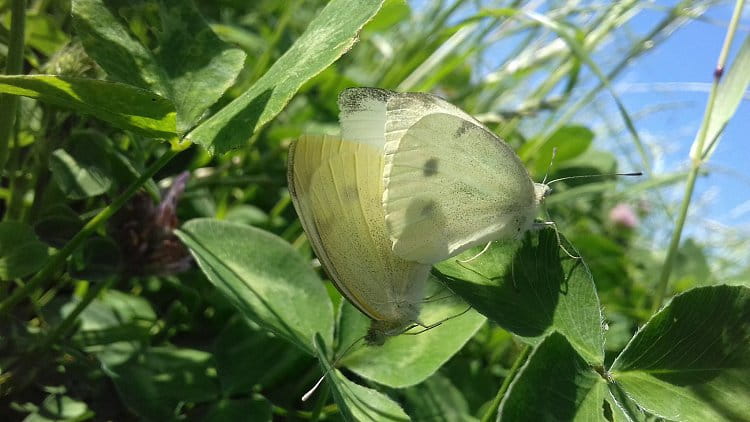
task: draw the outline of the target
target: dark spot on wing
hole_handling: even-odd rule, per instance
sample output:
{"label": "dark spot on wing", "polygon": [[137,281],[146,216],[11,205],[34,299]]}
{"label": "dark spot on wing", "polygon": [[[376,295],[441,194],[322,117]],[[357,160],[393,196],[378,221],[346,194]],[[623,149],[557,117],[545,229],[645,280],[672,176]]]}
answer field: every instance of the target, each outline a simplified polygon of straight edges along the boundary
{"label": "dark spot on wing", "polygon": [[456,131],[454,135],[454,137],[460,137],[470,130],[476,128],[475,124],[467,120],[464,120]]}
{"label": "dark spot on wing", "polygon": [[420,212],[422,216],[428,216],[433,214],[436,210],[436,204],[434,201],[430,201],[423,205]]}
{"label": "dark spot on wing", "polygon": [[429,177],[434,175],[437,174],[438,168],[438,159],[436,158],[429,158],[425,163],[423,167],[423,172],[424,176]]}

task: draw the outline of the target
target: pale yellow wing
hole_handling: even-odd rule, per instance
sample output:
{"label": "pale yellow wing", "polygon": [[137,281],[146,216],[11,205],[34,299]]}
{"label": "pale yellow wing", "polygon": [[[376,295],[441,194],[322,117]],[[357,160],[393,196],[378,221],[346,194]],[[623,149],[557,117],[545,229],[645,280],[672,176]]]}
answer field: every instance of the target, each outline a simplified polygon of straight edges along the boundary
{"label": "pale yellow wing", "polygon": [[454,114],[434,113],[424,117],[410,127],[397,143],[397,147],[386,151],[384,206],[388,231],[393,243],[393,252],[406,259],[426,263],[439,262],[474,246],[494,240],[515,238],[530,227],[536,214],[538,201],[534,185],[521,161],[510,147],[485,128]]}
{"label": "pale yellow wing", "polygon": [[385,229],[385,219],[382,203],[383,181],[382,177],[383,157],[380,151],[366,144],[343,141],[332,136],[303,136],[290,148],[289,167],[289,184],[295,208],[316,254],[341,293],[364,313],[374,320],[408,323],[416,320],[430,266],[403,260],[392,253],[390,240]]}

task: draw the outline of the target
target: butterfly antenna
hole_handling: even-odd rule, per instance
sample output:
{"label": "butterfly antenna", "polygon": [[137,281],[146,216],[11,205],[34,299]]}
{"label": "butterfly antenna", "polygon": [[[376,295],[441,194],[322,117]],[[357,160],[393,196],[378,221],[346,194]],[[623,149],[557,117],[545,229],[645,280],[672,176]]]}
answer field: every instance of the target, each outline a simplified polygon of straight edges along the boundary
{"label": "butterfly antenna", "polygon": [[303,402],[308,400],[312,395],[318,388],[330,371],[333,370],[343,357],[356,345],[360,342],[365,339],[366,336],[361,336],[345,349],[343,353],[338,356],[331,365],[331,366],[319,379],[312,388],[303,395],[301,399]]}
{"label": "butterfly antenna", "polygon": [[644,174],[641,172],[632,172],[630,173],[611,173],[607,174],[589,175],[581,175],[564,177],[552,180],[546,184],[548,185],[557,182],[565,180],[584,178],[609,177],[607,176],[641,176]]}
{"label": "butterfly antenna", "polygon": [[543,180],[541,184],[545,184],[552,166],[554,162],[554,160],[557,154],[557,147],[554,147],[552,151],[552,155],[547,169]]}

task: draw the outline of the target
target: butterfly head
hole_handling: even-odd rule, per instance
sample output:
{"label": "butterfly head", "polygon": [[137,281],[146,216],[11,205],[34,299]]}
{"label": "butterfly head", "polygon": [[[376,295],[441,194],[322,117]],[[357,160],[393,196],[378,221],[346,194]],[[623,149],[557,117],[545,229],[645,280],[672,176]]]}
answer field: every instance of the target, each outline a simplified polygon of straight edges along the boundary
{"label": "butterfly head", "polygon": [[534,183],[534,189],[535,199],[537,203],[542,203],[551,192],[552,190],[548,184],[542,183]]}

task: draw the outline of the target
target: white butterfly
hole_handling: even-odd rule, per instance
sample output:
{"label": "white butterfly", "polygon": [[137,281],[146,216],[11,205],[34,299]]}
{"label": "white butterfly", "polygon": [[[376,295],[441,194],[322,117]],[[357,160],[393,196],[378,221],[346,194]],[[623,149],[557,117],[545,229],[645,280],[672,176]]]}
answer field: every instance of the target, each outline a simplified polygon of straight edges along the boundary
{"label": "white butterfly", "polygon": [[342,139],[356,139],[383,151],[385,158],[383,177],[384,189],[382,199],[387,231],[395,254],[406,260],[429,264],[439,262],[470,248],[494,240],[516,239],[533,226],[540,204],[551,190],[546,184],[533,182],[518,156],[509,146],[473,117],[438,97],[421,93],[399,93],[373,88],[354,88],[343,91],[339,99]]}

